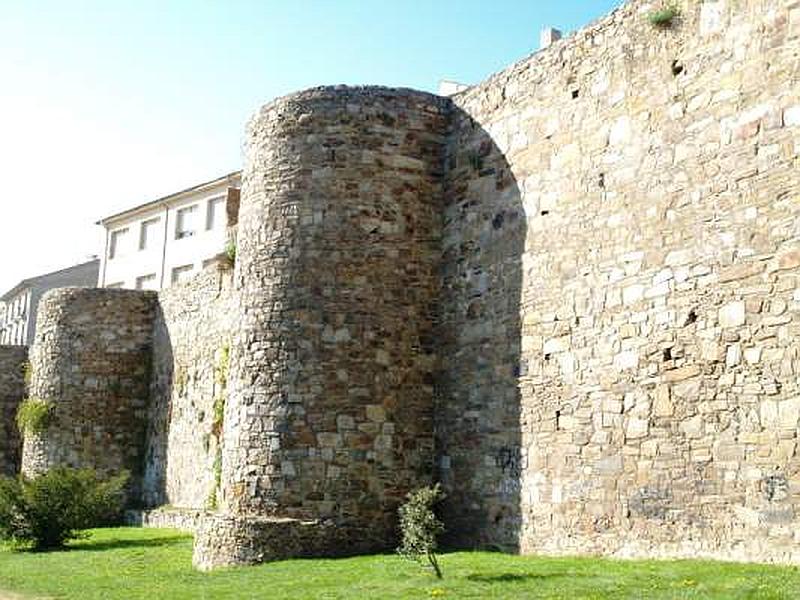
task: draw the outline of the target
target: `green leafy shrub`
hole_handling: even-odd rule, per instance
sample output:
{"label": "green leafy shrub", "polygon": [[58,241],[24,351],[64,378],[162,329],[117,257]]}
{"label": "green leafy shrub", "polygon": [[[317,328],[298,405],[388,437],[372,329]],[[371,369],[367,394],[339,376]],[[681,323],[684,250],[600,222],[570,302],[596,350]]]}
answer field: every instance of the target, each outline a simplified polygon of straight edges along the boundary
{"label": "green leafy shrub", "polygon": [[22,401],[19,406],[17,411],[16,420],[19,431],[24,434],[27,433],[33,434],[43,432],[48,426],[52,418],[53,411],[53,407],[52,403],[46,400],[35,398],[29,398]]}
{"label": "green leafy shrub", "polygon": [[125,497],[124,488],[129,475],[125,473],[106,481],[101,480],[93,470],[58,467],[38,477],[0,478],[0,538],[19,544],[29,545],[38,550],[62,547],[67,541],[81,537],[81,530],[116,523],[120,518]]}
{"label": "green leafy shrub", "polygon": [[653,11],[648,15],[648,19],[651,25],[658,27],[669,27],[672,23],[680,14],[680,9],[674,5],[668,5]]}
{"label": "green leafy shrub", "polygon": [[434,513],[434,506],[444,498],[439,483],[435,485],[414,490],[407,495],[407,501],[399,508],[400,526],[402,538],[398,553],[423,565],[426,560],[438,578],[442,579],[442,573],[436,555],[438,545],[437,538],[444,530],[444,526]]}

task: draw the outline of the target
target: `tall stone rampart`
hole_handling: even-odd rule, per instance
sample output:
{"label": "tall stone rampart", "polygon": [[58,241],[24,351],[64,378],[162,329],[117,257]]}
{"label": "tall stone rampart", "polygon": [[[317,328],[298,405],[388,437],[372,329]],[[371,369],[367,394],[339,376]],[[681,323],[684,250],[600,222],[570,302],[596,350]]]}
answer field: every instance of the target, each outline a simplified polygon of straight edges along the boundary
{"label": "tall stone rampart", "polygon": [[[583,552],[645,556],[693,556],[794,562],[800,560],[800,459],[798,455],[800,341],[800,176],[797,171],[800,149],[800,8],[795,1],[757,0],[750,2],[683,2],[681,16],[668,27],[654,27],[647,18],[653,3],[630,2],[610,16],[453,98],[469,119],[458,119],[453,133],[444,236],[443,355],[462,358],[443,363],[439,473],[452,494],[448,519],[461,524],[465,509],[473,512],[471,536],[504,545],[517,538],[524,552]],[[511,167],[509,173],[498,172],[493,143]]]}
{"label": "tall stone rampart", "polygon": [[19,471],[21,440],[16,423],[16,415],[18,407],[26,393],[25,377],[27,358],[27,346],[8,346],[2,345],[0,349],[0,476],[4,475],[9,476],[14,475]]}
{"label": "tall stone rampart", "polygon": [[443,511],[451,542],[541,553],[597,553],[626,556],[690,556],[800,563],[800,385],[800,4],[786,0],[683,2],[681,16],[658,28],[647,19],[654,3],[635,0],[589,27],[448,100],[409,90],[339,87],[314,89],[277,100],[261,109],[248,126],[234,274],[206,271],[194,280],[159,294],[64,289],[45,299],[33,353],[31,394],[54,403],[54,421],[42,434],[25,440],[23,468],[31,473],[58,463],[144,472],[144,502],[220,508],[199,527],[194,560],[202,568],[300,555],[342,554],[388,546],[393,542],[396,508],[408,490],[438,478],[449,496]]}
{"label": "tall stone rampart", "polygon": [[448,102],[431,95],[403,89],[325,87],[286,97],[264,107],[249,124],[239,224],[236,277],[242,296],[242,316],[233,340],[229,394],[225,415],[222,473],[224,507],[233,514],[332,520],[344,527],[358,528],[359,535],[350,540],[350,549],[384,547],[394,536],[395,510],[407,491],[431,477],[433,456],[433,370],[435,366],[433,328],[438,290],[438,246],[441,233],[440,203]]}
{"label": "tall stone rampart", "polygon": [[25,433],[21,471],[34,475],[55,466],[88,467],[108,476],[127,469],[131,474],[132,499],[138,498],[141,483],[150,383],[152,340],[156,293],[103,289],[62,288],[48,292],[40,302],[36,338],[30,354],[31,371],[30,396],[51,403],[51,417],[46,428],[38,433]]}

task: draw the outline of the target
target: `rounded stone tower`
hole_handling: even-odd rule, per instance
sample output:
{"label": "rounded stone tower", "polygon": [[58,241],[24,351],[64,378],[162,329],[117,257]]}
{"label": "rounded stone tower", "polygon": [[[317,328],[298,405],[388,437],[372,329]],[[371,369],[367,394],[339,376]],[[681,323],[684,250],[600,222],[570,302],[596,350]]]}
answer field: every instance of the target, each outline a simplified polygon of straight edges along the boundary
{"label": "rounded stone tower", "polygon": [[38,310],[36,338],[30,353],[30,397],[47,403],[50,412],[47,424],[40,431],[24,433],[21,471],[27,475],[35,475],[57,466],[94,469],[101,475],[117,475],[122,469],[131,473],[130,498],[139,498],[149,395],[153,321],[157,296],[150,292],[108,289],[63,288],[50,291],[43,296]]}
{"label": "rounded stone tower", "polygon": [[222,506],[231,515],[323,520],[337,524],[337,530],[362,530],[352,547],[373,548],[391,543],[396,508],[408,491],[431,477],[433,458],[433,332],[438,281],[442,175],[449,100],[423,93],[398,89],[332,87],[315,89],[280,99],[262,108],[248,125],[238,241],[236,277],[242,300],[242,319],[232,347],[229,394],[225,409],[222,472]]}

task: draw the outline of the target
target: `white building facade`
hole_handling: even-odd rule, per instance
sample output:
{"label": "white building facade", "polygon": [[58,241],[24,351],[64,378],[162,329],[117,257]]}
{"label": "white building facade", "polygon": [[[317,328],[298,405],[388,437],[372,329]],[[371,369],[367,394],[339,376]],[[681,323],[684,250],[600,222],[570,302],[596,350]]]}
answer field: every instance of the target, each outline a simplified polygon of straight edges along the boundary
{"label": "white building facade", "polygon": [[24,280],[0,297],[0,345],[32,345],[36,328],[36,316],[39,302],[43,294],[52,289],[64,287],[95,287],[98,280],[100,260],[93,260],[61,270],[30,278]]}
{"label": "white building facade", "polygon": [[9,298],[0,305],[0,345],[25,345],[31,325],[29,319],[32,313],[30,304],[31,292],[30,288],[25,288],[7,296]]}
{"label": "white building facade", "polygon": [[103,219],[98,223],[105,228],[105,245],[98,283],[100,287],[151,290],[158,290],[187,279],[225,251],[228,227],[234,223],[238,213],[241,172],[234,172],[224,176]]}

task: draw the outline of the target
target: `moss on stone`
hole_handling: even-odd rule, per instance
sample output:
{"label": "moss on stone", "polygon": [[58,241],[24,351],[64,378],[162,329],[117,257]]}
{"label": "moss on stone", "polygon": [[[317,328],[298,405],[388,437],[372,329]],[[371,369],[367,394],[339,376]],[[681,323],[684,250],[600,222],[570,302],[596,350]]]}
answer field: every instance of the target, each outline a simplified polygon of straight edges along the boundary
{"label": "moss on stone", "polygon": [[16,417],[17,425],[20,432],[34,434],[43,432],[49,425],[52,419],[53,405],[50,401],[36,398],[29,398],[22,401],[19,406]]}

